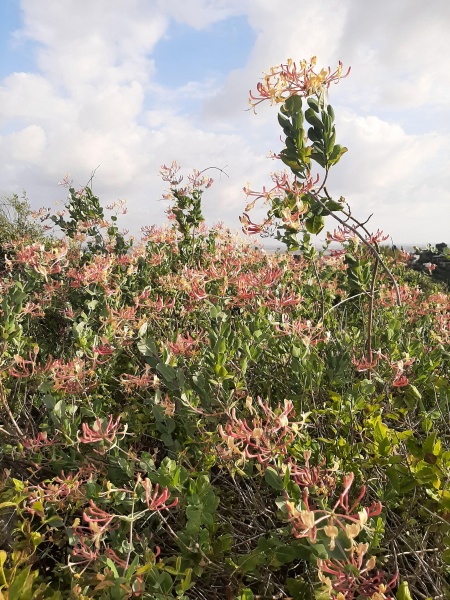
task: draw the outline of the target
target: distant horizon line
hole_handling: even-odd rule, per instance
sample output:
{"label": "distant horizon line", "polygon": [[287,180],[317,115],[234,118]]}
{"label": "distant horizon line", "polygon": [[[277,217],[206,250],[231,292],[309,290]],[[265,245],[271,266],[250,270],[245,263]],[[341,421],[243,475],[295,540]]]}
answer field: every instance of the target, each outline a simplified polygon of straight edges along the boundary
{"label": "distant horizon line", "polygon": [[[403,249],[408,251],[413,250],[417,247],[420,249],[425,249],[429,246],[435,248],[437,244],[445,243],[448,246],[450,246],[450,242],[439,241],[434,243],[429,242],[415,243],[410,242],[406,243],[395,242],[387,244],[380,244],[381,247],[386,247],[391,248],[394,246],[398,249]],[[286,251],[286,246],[281,243],[263,243],[261,244],[264,249]],[[323,248],[324,244],[312,244],[316,249]],[[340,247],[340,244],[336,243],[332,243],[329,247],[333,248]]]}

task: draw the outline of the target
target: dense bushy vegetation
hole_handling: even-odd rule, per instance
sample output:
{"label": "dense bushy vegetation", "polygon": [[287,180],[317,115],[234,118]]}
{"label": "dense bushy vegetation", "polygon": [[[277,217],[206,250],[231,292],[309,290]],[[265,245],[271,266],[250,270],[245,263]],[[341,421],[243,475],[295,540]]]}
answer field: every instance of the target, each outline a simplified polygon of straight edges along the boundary
{"label": "dense bushy vegetation", "polygon": [[[315,74],[312,64],[272,72],[258,88],[260,95],[282,102],[280,121],[288,141],[280,156],[295,176],[292,182],[286,174],[275,176],[275,192],[264,193],[270,212],[261,226],[250,222],[249,205],[242,221],[246,230],[277,234],[292,249],[301,248],[301,256],[269,255],[219,226],[208,229],[202,223],[202,190],[212,182],[197,171],[184,183],[174,165],[162,169],[173,201],[167,228],[146,227],[139,242],[129,240],[118,229],[116,214],[108,219],[90,187],[77,191],[71,186],[65,214],[48,216],[64,236],[2,240],[0,434],[0,599],[389,599],[446,598],[450,592],[449,392],[450,295],[426,276],[406,269],[409,255],[379,248],[382,233],[372,235],[355,219],[343,198],[332,200],[324,185],[310,180],[311,159],[327,172],[346,150],[335,145],[333,113],[323,93],[340,72]],[[325,215],[334,214],[341,226],[330,235],[343,249],[329,253],[317,253],[309,238],[322,229]],[[303,132],[303,116],[314,130]],[[278,77],[278,88],[270,85],[270,76]],[[308,108],[302,107],[301,95],[308,97]]]}

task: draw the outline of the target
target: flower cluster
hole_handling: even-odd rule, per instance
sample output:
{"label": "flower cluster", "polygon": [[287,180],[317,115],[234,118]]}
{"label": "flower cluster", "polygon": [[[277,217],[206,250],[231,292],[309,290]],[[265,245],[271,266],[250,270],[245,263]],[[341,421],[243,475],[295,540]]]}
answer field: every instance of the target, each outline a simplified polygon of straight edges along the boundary
{"label": "flower cluster", "polygon": [[170,184],[170,191],[166,192],[163,196],[166,199],[173,199],[173,190],[176,189],[179,195],[189,195],[195,190],[199,190],[202,188],[208,189],[213,184],[214,180],[211,178],[204,175],[202,171],[194,169],[192,173],[187,176],[188,183],[184,186],[180,187],[184,177],[178,174],[181,168],[176,161],[172,161],[171,166],[162,165],[160,169],[161,178]]}
{"label": "flower cluster", "polygon": [[318,575],[321,582],[325,585],[333,600],[354,600],[363,598],[369,600],[393,600],[386,593],[393,588],[397,579],[397,574],[387,583],[383,572],[375,570],[376,562],[375,557],[365,558],[369,547],[367,543],[359,543],[355,540],[367,526],[369,519],[381,514],[382,507],[380,502],[373,502],[370,506],[357,509],[366,492],[364,485],[355,500],[351,502],[349,496],[354,480],[354,473],[344,476],[344,489],[334,506],[330,509],[324,507],[314,508],[309,501],[309,490],[320,481],[320,467],[310,469],[309,464],[310,454],[306,454],[306,466],[300,469],[294,464],[291,472],[294,480],[303,488],[303,498],[300,509],[292,501],[287,500],[286,505],[294,536],[298,538],[307,538],[313,545],[317,542],[319,531],[322,538],[328,539],[330,552],[338,548],[342,556],[338,559],[331,557],[325,560],[319,559],[318,564],[319,570]]}
{"label": "flower cluster", "polygon": [[101,443],[101,445],[95,452],[102,454],[116,445],[118,440],[119,435],[121,440],[125,437],[127,429],[126,424],[123,429],[119,431],[120,425],[120,416],[114,421],[113,417],[111,414],[108,420],[105,424],[101,419],[97,417],[94,426],[90,427],[87,423],[82,423],[82,434],[78,434],[78,442],[82,444],[94,444]]}
{"label": "flower cluster", "polygon": [[387,582],[384,573],[376,569],[376,557],[365,558],[368,548],[368,544],[360,543],[351,545],[350,549],[345,549],[346,556],[345,560],[329,559],[318,559],[318,575],[320,580],[325,586],[329,593],[332,600],[356,600],[360,599],[373,600],[394,600],[393,596],[387,594],[395,585],[398,578],[397,573]]}
{"label": "flower cluster", "polygon": [[294,407],[291,401],[285,400],[283,409],[279,406],[274,412],[267,403],[258,398],[258,404],[264,416],[255,416],[250,424],[244,419],[237,418],[235,409],[231,409],[230,422],[223,427],[219,425],[219,432],[226,443],[226,450],[221,453],[224,458],[231,458],[237,455],[243,460],[254,458],[261,464],[265,466],[280,455],[286,455],[288,447],[298,434],[299,424],[290,420],[295,414]]}
{"label": "flower cluster", "polygon": [[[291,230],[300,231],[303,227],[303,218],[310,208],[304,199],[306,194],[312,190],[319,183],[319,175],[314,178],[307,174],[304,180],[291,179],[286,170],[272,173],[271,178],[274,184],[272,188],[268,189],[264,186],[262,191],[251,190],[249,183],[243,190],[247,197],[252,199],[248,201],[243,214],[240,218],[243,232],[248,235],[257,234],[264,236],[272,236],[274,232],[274,227],[273,209],[268,213],[268,217],[260,224],[253,223],[248,214],[259,200],[264,200],[264,204],[269,204],[273,206],[281,204],[285,207],[280,210],[281,219],[285,227]],[[280,158],[274,154],[273,158]]]}
{"label": "flower cluster", "polygon": [[359,512],[355,512],[366,491],[365,485],[362,487],[360,493],[354,502],[350,506],[349,493],[354,480],[354,474],[350,473],[344,477],[344,490],[332,509],[310,507],[308,487],[304,489],[302,504],[304,508],[298,509],[293,502],[288,500],[286,504],[290,521],[293,527],[293,535],[298,538],[308,538],[312,544],[316,542],[318,530],[322,530],[330,540],[330,549],[334,550],[339,530],[342,530],[347,538],[352,541],[361,533],[369,518],[379,515],[382,509],[381,502],[375,502],[369,507],[364,507]]}
{"label": "flower cluster", "polygon": [[314,490],[317,495],[329,496],[336,486],[336,468],[330,469],[325,467],[326,459],[324,458],[319,465],[313,466],[310,464],[311,452],[306,450],[304,453],[305,464],[301,466],[294,460],[290,456],[289,461],[290,475],[292,480],[302,489]]}
{"label": "flower cluster", "polygon": [[399,360],[392,360],[387,356],[383,355],[380,350],[371,354],[371,358],[363,357],[362,359],[352,358],[352,362],[355,366],[358,372],[374,371],[380,360],[380,359],[384,359],[387,363],[394,371],[394,376],[392,382],[392,387],[405,387],[409,384],[409,380],[405,373],[405,369],[410,366],[415,362],[415,359],[408,356]]}
{"label": "flower cluster", "polygon": [[[88,568],[104,554],[120,567],[128,568],[129,555],[126,561],[121,558],[106,543],[107,536],[119,528],[122,520],[132,524],[142,518],[147,518],[150,513],[157,513],[175,507],[178,503],[178,498],[173,499],[169,504],[170,493],[167,487],[160,489],[159,483],[153,487],[148,478],[144,478],[138,473],[134,489],[118,489],[108,486],[107,499],[115,492],[136,499],[138,496],[146,507],[130,516],[106,511],[91,499],[88,506],[83,512],[82,516],[83,526],[77,517],[72,526],[72,533],[74,544],[71,554],[73,562],[69,562],[69,567],[78,571],[81,566],[84,571]],[[160,549],[156,546],[153,557],[153,561],[159,554]]]}
{"label": "flower cluster", "polygon": [[328,88],[332,82],[337,82],[342,78],[347,77],[350,72],[350,67],[343,76],[343,66],[340,60],[336,70],[332,72],[330,68],[326,69],[324,68],[317,72],[315,71],[316,61],[315,55],[309,62],[302,60],[297,64],[292,59],[288,59],[287,63],[275,66],[271,68],[269,73],[265,73],[262,81],[257,84],[257,93],[250,92],[250,98],[249,103],[253,107],[268,99],[271,104],[285,102],[290,96],[297,95],[308,97],[313,94],[320,93],[322,89]]}

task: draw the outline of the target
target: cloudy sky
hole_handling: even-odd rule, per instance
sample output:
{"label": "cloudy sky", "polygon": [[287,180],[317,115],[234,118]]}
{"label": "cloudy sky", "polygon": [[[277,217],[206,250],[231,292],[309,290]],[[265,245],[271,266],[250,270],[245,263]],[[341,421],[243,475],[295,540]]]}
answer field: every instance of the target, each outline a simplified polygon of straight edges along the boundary
{"label": "cloudy sky", "polygon": [[336,197],[343,195],[362,219],[373,213],[370,226],[389,232],[396,244],[450,242],[450,46],[449,42],[450,6],[449,0],[376,0],[130,0],[0,0],[0,195],[26,192],[33,207],[54,206],[66,196],[58,183],[69,172],[76,186],[84,186],[97,166],[93,187],[105,204],[119,198],[127,200],[128,212],[122,223],[136,234],[141,226],[164,222],[167,204],[160,201],[164,186],[158,175],[160,165],[176,160],[186,171],[214,166],[224,168],[228,176],[213,175],[216,183],[203,195],[208,223],[222,221],[236,230],[245,204],[244,186],[249,180],[255,189],[270,183],[269,173],[280,167],[266,156],[281,149],[275,107],[261,105],[256,116],[248,108],[248,92],[271,65],[317,55],[319,65],[336,67],[338,60],[353,68],[350,76],[329,91],[337,117],[338,142],[350,148],[332,174],[328,189]]}

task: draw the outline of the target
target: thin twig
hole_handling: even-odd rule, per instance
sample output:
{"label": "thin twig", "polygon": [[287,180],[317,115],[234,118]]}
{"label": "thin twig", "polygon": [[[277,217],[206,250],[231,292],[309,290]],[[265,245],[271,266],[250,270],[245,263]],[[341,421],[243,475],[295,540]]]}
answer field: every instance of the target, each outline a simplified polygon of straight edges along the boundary
{"label": "thin twig", "polygon": [[323,288],[322,284],[317,268],[316,262],[313,257],[312,259],[312,263],[314,271],[319,287],[321,295],[321,308],[322,322],[324,322],[325,316],[325,301]]}
{"label": "thin twig", "polygon": [[[367,353],[366,351],[367,360],[370,364],[372,361],[372,342],[373,320],[374,303],[375,289],[376,279],[377,281],[378,265],[379,263],[377,257],[374,264],[371,284],[369,296],[368,315],[367,345]],[[371,380],[372,373],[369,369],[368,379]]]}
{"label": "thin twig", "polygon": [[[364,291],[362,292],[357,294],[346,298],[333,306],[327,311],[326,311],[324,316],[326,316],[332,311],[339,307],[341,305],[351,300],[364,295],[368,295],[368,291]],[[379,291],[375,290],[375,293]]]}
{"label": "thin twig", "polygon": [[[397,299],[397,305],[401,307],[401,299],[398,285],[391,271],[384,262],[379,253],[369,241],[365,239],[357,229],[357,228],[347,224],[344,220],[339,217],[333,212],[331,212],[331,216],[342,225],[348,228],[356,235],[375,257],[376,257],[391,280],[395,290]],[[325,204],[314,193],[314,199],[326,210],[328,210]],[[324,187],[324,191],[328,199],[332,199]],[[350,215],[346,215],[359,225],[361,225]]]}
{"label": "thin twig", "polygon": [[16,430],[20,438],[23,440],[25,436],[18,425],[10,409],[8,404],[2,382],[0,381],[0,402],[3,406],[9,417],[11,422]]}

